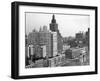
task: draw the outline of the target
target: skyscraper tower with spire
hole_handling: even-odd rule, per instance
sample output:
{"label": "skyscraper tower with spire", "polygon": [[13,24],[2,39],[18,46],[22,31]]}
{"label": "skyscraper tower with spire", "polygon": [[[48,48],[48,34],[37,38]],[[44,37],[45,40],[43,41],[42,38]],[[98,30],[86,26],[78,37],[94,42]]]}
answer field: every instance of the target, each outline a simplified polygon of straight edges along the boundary
{"label": "skyscraper tower with spire", "polygon": [[56,22],[55,15],[53,13],[52,19],[50,25],[50,30],[54,32],[57,32],[58,30],[58,24]]}
{"label": "skyscraper tower with spire", "polygon": [[[56,52],[61,54],[62,50],[63,46],[62,48],[63,43],[61,34],[60,33],[58,28],[58,24],[56,22],[55,15],[53,13],[52,19],[50,25],[50,29],[53,34],[56,33],[56,35],[54,35],[53,39],[54,39],[54,43],[55,42],[53,47],[54,49],[55,50],[56,50],[58,51]],[[56,38],[54,38],[54,37],[55,37]],[[58,49],[56,49],[56,48],[57,48]]]}

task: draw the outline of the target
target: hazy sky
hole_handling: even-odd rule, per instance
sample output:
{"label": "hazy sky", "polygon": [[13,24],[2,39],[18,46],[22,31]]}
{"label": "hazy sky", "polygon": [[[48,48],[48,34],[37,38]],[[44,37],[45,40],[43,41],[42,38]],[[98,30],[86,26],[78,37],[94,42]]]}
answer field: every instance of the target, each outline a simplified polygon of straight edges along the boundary
{"label": "hazy sky", "polygon": [[[71,36],[75,36],[75,32],[76,33],[80,31],[87,31],[89,27],[90,23],[90,17],[87,15],[73,15],[75,14],[71,15],[65,14],[67,15],[59,14],[55,14],[55,18],[58,25],[58,28],[60,32],[63,37]],[[49,30],[49,24],[51,23],[52,15],[54,14],[50,14],[38,13],[26,13],[26,34],[27,34],[33,30],[34,28],[38,30],[39,30],[39,28],[44,26],[45,24]]]}

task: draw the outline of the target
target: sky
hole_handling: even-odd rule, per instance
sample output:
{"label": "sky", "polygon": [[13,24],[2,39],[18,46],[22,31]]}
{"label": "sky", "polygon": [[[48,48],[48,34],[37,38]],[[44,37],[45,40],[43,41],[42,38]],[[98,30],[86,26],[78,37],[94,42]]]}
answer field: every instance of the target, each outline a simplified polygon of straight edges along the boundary
{"label": "sky", "polygon": [[[84,15],[70,14],[54,14],[55,15],[56,23],[58,24],[58,28],[60,32],[63,37],[74,36],[75,36],[75,33],[77,33],[81,31],[85,32],[86,31],[87,31],[90,25],[90,16],[88,15]],[[26,34],[28,35],[30,31],[31,33],[33,29],[39,30],[40,26],[42,29],[43,26],[47,26],[48,31],[49,29],[49,24],[51,23],[52,17],[53,14],[42,13],[36,13],[32,12],[34,13],[25,13],[26,21],[25,20],[26,24]]]}

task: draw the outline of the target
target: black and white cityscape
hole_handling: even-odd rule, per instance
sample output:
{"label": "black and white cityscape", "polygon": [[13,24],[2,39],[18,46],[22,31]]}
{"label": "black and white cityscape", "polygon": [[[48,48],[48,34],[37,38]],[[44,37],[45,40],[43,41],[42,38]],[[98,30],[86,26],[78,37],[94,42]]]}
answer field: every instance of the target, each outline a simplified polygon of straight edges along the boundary
{"label": "black and white cityscape", "polygon": [[[48,18],[44,16],[47,15],[42,13],[25,13],[26,18],[25,22],[26,26],[25,35],[25,68],[33,68],[48,67],[52,67],[77,66],[85,66],[90,64],[90,61],[89,56],[90,58],[89,51],[89,35],[90,31],[89,22],[89,16],[85,16],[71,15],[64,15],[64,19],[61,17],[60,16],[62,15],[57,14],[47,14],[48,15],[50,16]],[[35,16],[35,14],[37,14],[40,16]],[[43,14],[43,19],[41,14]],[[67,19],[67,20],[63,20],[65,19]],[[45,20],[45,24],[44,22]],[[60,17],[57,17],[58,16]],[[39,18],[36,18],[37,17]],[[61,22],[62,21],[64,22]],[[46,23],[47,22],[49,23]]]}

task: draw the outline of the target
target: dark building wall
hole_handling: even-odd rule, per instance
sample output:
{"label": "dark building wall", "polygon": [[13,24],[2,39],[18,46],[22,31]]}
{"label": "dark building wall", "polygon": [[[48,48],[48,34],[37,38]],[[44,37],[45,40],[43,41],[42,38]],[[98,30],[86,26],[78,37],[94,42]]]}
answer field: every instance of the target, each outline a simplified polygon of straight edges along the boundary
{"label": "dark building wall", "polygon": [[66,50],[65,53],[65,57],[69,59],[72,59],[72,50],[68,49],[70,50]]}
{"label": "dark building wall", "polygon": [[51,23],[50,26],[50,30],[54,32],[57,31],[58,31],[58,24],[54,23]]}
{"label": "dark building wall", "polygon": [[88,31],[86,33],[86,43],[88,46],[88,50],[90,46],[89,38],[90,40],[90,28],[88,28]]}
{"label": "dark building wall", "polygon": [[61,34],[58,32],[57,41],[58,39],[58,46],[57,44],[58,48],[58,53],[61,53],[63,49],[63,42]]}
{"label": "dark building wall", "polygon": [[77,33],[76,36],[77,41],[78,40],[82,40],[83,38],[83,33]]}

